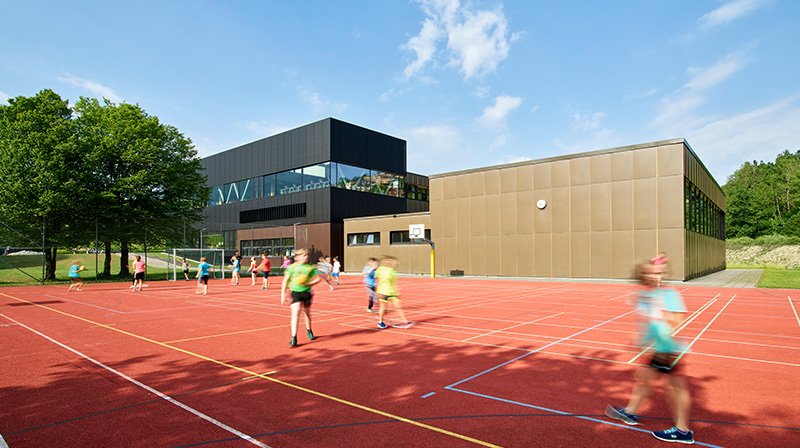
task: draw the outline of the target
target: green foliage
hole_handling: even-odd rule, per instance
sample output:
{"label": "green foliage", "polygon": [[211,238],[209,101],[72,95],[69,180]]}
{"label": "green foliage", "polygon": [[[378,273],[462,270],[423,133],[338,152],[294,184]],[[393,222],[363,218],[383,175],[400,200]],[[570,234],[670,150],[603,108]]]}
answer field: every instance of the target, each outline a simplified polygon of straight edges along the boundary
{"label": "green foliage", "polygon": [[744,237],[756,238],[760,236],[778,234],[790,236],[800,236],[800,151],[793,153],[785,151],[776,157],[774,162],[753,161],[744,163],[729,179],[723,188],[727,198],[726,223],[727,236],[731,238]]}
{"label": "green foliage", "polygon": [[[52,90],[43,90],[33,97],[10,98],[8,105],[0,106],[0,240],[22,239],[26,247],[40,243],[42,223],[47,226],[48,279],[55,276],[55,247],[82,247],[95,239],[95,229],[102,229],[101,239],[109,249],[112,243],[120,243],[123,260],[127,258],[126,248],[130,242],[143,241],[162,245],[182,239],[185,229],[199,219],[208,194],[199,159],[190,141],[175,128],[164,124],[137,105],[82,98],[72,108]],[[110,267],[110,254],[105,257],[106,275]],[[127,264],[123,262],[120,272],[127,273]]]}

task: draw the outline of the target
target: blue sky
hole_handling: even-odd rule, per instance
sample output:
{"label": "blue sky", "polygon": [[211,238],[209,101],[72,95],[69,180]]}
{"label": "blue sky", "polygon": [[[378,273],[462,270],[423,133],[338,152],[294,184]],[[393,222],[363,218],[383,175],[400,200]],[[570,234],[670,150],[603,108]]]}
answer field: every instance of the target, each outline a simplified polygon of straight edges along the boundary
{"label": "blue sky", "polygon": [[190,0],[119,2],[73,0],[69,2],[0,2],[0,101],[50,88],[74,102],[82,95],[138,104],[191,138],[202,157],[330,116],[408,140],[408,170],[431,174],[685,136],[720,184],[746,160],[772,160],[781,150],[800,151],[800,2],[789,0],[726,0],[502,1],[414,0],[212,1]]}

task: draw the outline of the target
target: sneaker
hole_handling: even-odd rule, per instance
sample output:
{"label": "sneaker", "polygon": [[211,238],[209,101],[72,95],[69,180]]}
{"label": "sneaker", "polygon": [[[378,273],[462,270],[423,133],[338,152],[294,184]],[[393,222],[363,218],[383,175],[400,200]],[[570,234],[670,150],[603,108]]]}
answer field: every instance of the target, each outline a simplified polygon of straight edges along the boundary
{"label": "sneaker", "polygon": [[656,438],[663,441],[670,442],[675,442],[687,444],[694,444],[693,433],[692,431],[687,431],[685,432],[678,429],[677,427],[673,426],[674,427],[661,431],[655,431],[651,434]]}
{"label": "sneaker", "polygon": [[297,344],[297,339],[296,337],[292,337],[290,341],[289,347],[295,347],[299,344]]}
{"label": "sneaker", "polygon": [[628,425],[639,425],[639,417],[636,415],[627,413],[624,408],[616,408],[608,404],[605,410],[605,415],[610,418],[614,419],[619,420]]}
{"label": "sneaker", "polygon": [[389,327],[385,324],[385,323],[381,321],[382,322],[378,322],[377,327],[380,329],[385,329]]}
{"label": "sneaker", "polygon": [[367,311],[369,313],[374,313],[374,310],[371,308],[367,308],[366,312]]}
{"label": "sneaker", "polygon": [[394,328],[407,329],[412,327],[416,323],[412,322],[406,322],[402,324],[397,324],[393,325]]}
{"label": "sneaker", "polygon": [[311,329],[307,330],[307,336],[309,340],[314,340],[316,338],[313,333]]}

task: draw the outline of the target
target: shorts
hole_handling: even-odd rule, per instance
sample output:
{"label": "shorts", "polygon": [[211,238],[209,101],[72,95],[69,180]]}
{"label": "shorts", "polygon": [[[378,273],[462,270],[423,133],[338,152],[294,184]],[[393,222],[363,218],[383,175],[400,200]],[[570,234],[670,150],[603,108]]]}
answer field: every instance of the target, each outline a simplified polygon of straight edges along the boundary
{"label": "shorts", "polygon": [[376,294],[377,299],[382,302],[388,302],[392,300],[398,301],[400,300],[398,296],[388,296],[380,294]]}
{"label": "shorts", "polygon": [[264,271],[260,273],[262,274],[261,275],[265,278],[269,277],[270,271]]}
{"label": "shorts", "polygon": [[291,291],[292,303],[302,302],[306,306],[310,306],[312,302],[313,296],[312,291],[299,292],[295,291]]}
{"label": "shorts", "polygon": [[332,273],[333,278],[334,277],[338,277],[337,278],[339,277],[339,273],[337,272],[336,272]]}
{"label": "shorts", "polygon": [[134,281],[139,280],[144,280],[144,277],[145,273],[143,272],[138,272],[134,273]]}
{"label": "shorts", "polygon": [[237,273],[241,272],[240,271],[240,268],[234,268],[232,271],[232,272]]}
{"label": "shorts", "polygon": [[677,370],[679,366],[676,362],[678,354],[672,353],[655,353],[652,357],[649,364],[652,368],[661,373],[667,374],[671,374]]}
{"label": "shorts", "polygon": [[204,275],[200,277],[199,282],[203,284],[207,285],[209,280],[209,275]]}
{"label": "shorts", "polygon": [[183,272],[184,274],[188,274],[189,273],[189,269],[184,269]]}

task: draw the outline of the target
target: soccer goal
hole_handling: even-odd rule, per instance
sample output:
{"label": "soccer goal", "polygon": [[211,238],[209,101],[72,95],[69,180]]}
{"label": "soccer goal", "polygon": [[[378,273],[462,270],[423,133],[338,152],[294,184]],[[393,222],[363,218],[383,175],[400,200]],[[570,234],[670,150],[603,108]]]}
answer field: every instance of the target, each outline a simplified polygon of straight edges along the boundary
{"label": "soccer goal", "polygon": [[201,258],[205,257],[207,262],[212,266],[210,272],[211,278],[225,278],[225,273],[227,262],[224,249],[210,248],[203,249],[193,248],[174,248],[169,259],[169,270],[172,274],[170,281],[174,281],[179,279],[183,279],[183,264],[184,258],[189,265],[189,278],[194,280],[197,270],[197,266],[200,262]]}

